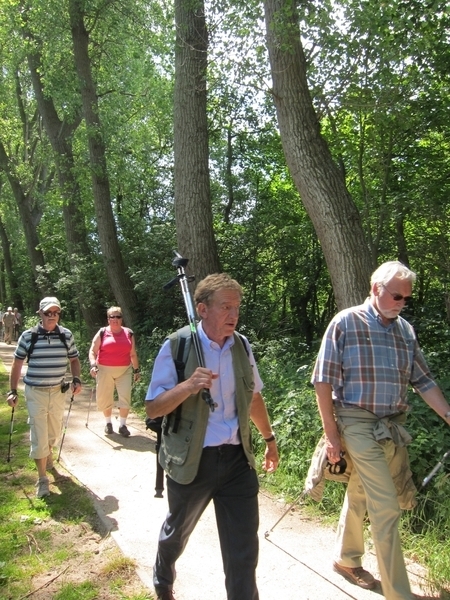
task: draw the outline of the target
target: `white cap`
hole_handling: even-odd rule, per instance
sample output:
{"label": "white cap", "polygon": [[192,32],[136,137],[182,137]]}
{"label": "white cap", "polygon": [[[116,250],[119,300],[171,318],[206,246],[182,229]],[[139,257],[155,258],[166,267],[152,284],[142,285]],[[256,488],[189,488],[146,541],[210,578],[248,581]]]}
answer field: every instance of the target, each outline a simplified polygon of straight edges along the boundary
{"label": "white cap", "polygon": [[59,300],[55,297],[46,297],[40,301],[39,310],[44,312],[51,308],[52,307],[56,307],[60,309],[61,309],[61,306]]}

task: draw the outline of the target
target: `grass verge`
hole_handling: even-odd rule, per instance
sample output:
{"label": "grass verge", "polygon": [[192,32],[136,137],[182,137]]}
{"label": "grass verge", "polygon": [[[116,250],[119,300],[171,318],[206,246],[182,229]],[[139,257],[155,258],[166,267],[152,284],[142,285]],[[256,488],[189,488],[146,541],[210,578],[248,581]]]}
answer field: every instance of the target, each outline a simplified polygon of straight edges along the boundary
{"label": "grass verge", "polygon": [[[114,541],[104,529],[95,511],[92,498],[88,490],[72,477],[67,476],[58,464],[48,476],[55,481],[51,489],[58,492],[40,500],[35,497],[35,484],[37,477],[34,461],[27,456],[29,452],[27,414],[22,398],[11,420],[12,410],[4,401],[0,405],[0,597],[9,600],[23,600],[28,597],[37,600],[152,600],[152,596],[142,584],[136,572],[136,564],[121,554]],[[8,377],[4,367],[0,361],[0,396],[5,398],[8,387]]]}

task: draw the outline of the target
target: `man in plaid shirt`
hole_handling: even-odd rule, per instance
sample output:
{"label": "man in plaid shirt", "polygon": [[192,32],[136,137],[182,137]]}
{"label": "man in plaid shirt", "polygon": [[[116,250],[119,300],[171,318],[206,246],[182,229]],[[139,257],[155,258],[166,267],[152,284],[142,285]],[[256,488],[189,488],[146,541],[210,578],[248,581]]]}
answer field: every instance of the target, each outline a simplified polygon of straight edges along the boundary
{"label": "man in plaid shirt", "polygon": [[312,377],[326,438],[328,459],[333,464],[341,460],[342,442],[353,462],[354,468],[350,478],[338,528],[334,570],[353,583],[365,589],[373,589],[377,582],[360,564],[364,553],[363,522],[367,510],[378,562],[384,596],[389,600],[413,600],[402,552],[398,528],[401,511],[392,475],[392,466],[398,459],[399,448],[406,452],[404,447],[411,439],[403,426],[408,408],[407,391],[410,384],[434,411],[450,425],[450,407],[431,375],[411,325],[399,315],[405,304],[410,299],[416,275],[399,261],[390,261],[383,264],[371,275],[371,295],[362,305],[343,310],[334,317],[324,335]]}

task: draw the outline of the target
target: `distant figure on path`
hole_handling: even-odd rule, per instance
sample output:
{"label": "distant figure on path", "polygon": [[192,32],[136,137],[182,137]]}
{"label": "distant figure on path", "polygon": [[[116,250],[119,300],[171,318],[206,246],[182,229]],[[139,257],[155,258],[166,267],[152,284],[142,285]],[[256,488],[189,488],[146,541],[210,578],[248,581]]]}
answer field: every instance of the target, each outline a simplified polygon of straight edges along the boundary
{"label": "distant figure on path", "polygon": [[20,312],[19,312],[17,308],[14,308],[14,315],[15,319],[14,328],[14,341],[18,341],[21,332],[22,326],[22,316]]}
{"label": "distant figure on path", "polygon": [[7,312],[4,313],[2,320],[3,325],[4,329],[4,342],[9,345],[12,343],[14,334],[15,319],[12,307],[8,307]]}

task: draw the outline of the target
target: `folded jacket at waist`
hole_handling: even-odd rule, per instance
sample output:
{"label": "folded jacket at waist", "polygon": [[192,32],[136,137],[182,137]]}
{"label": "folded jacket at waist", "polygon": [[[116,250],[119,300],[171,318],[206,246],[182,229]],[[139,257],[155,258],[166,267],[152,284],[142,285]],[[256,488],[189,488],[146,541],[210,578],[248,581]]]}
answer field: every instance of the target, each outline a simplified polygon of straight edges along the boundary
{"label": "folded jacket at waist", "polygon": [[360,422],[373,422],[374,426],[373,429],[374,436],[377,441],[381,441],[385,439],[392,439],[397,446],[401,447],[410,444],[412,440],[411,436],[403,426],[406,421],[406,413],[401,412],[391,415],[380,417],[369,411],[356,406],[351,408],[345,407],[335,406],[335,413],[338,420],[343,425],[351,425]]}

